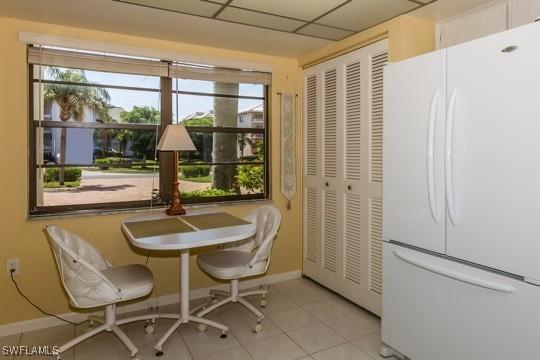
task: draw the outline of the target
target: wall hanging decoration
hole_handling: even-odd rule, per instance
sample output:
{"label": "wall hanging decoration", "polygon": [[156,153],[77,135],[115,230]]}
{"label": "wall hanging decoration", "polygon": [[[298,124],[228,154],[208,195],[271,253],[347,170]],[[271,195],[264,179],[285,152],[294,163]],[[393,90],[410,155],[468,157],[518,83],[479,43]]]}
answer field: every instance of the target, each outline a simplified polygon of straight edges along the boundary
{"label": "wall hanging decoration", "polygon": [[296,108],[296,94],[286,93],[278,93],[281,98],[281,192],[288,201],[287,204],[287,209],[291,209],[291,201],[296,193]]}

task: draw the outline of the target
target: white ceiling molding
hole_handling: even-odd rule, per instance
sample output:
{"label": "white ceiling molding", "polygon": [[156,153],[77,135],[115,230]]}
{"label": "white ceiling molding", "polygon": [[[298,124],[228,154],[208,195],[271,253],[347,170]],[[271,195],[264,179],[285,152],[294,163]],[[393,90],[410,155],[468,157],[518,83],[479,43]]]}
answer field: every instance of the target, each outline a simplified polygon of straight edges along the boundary
{"label": "white ceiling molding", "polygon": [[19,32],[19,41],[29,44],[37,44],[58,47],[115,54],[174,61],[184,63],[207,65],[225,68],[248,70],[267,72],[273,72],[273,65],[267,63],[238,60],[212,56],[200,55],[151,48],[135,47],[111,43],[77,39],[51,35],[26,32]]}

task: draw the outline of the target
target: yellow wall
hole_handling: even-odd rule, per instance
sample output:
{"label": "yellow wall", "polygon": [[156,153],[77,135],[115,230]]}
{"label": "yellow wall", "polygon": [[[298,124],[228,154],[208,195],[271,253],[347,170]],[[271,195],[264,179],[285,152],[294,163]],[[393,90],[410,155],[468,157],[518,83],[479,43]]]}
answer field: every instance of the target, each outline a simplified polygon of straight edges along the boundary
{"label": "yellow wall", "polygon": [[[27,169],[28,155],[27,136],[28,78],[26,62],[26,46],[18,40],[19,32],[30,32],[139,47],[267,63],[274,66],[271,104],[272,116],[271,120],[272,172],[272,184],[274,203],[282,211],[283,219],[280,233],[275,245],[269,273],[279,273],[301,269],[301,196],[296,196],[292,203],[292,210],[286,210],[284,198],[279,194],[279,101],[275,92],[293,90],[300,92],[300,73],[297,60],[151,39],[5,18],[0,18],[0,43],[2,48],[0,58],[0,102],[2,129],[0,133],[0,162],[2,170],[0,177],[0,265],[4,266],[6,259],[20,258],[21,274],[18,279],[22,288],[28,296],[50,312],[61,313],[72,311],[61,288],[51,252],[42,230],[45,224],[52,223],[79,234],[89,240],[116,264],[145,263],[144,253],[137,254],[129,246],[120,231],[119,223],[130,214],[77,217],[67,219],[27,220],[28,174]],[[0,324],[43,317],[17,294],[8,277],[0,274]],[[177,253],[168,253],[152,257],[149,265],[155,275],[157,296],[179,292],[179,262]],[[192,256],[191,288],[210,286],[213,282],[198,269]],[[225,210],[241,216],[256,205],[227,206]],[[300,149],[301,133],[300,122],[298,122],[298,165],[301,158]]]}
{"label": "yellow wall", "polygon": [[[119,223],[131,214],[76,217],[67,219],[27,220],[27,191],[28,185],[27,162],[28,157],[27,144],[27,85],[26,46],[18,41],[18,32],[30,32],[125,45],[194,54],[267,63],[274,66],[271,104],[272,185],[274,202],[284,214],[281,230],[275,245],[269,273],[279,273],[301,269],[302,254],[301,242],[301,120],[297,125],[298,195],[293,199],[292,210],[286,210],[285,202],[279,191],[279,100],[276,95],[277,91],[291,90],[301,91],[301,72],[298,65],[307,66],[355,49],[385,37],[389,39],[391,61],[396,61],[434,50],[434,23],[408,16],[402,16],[308,54],[299,60],[164,41],[5,18],[0,18],[0,43],[3,51],[0,57],[0,117],[3,127],[0,133],[0,162],[3,171],[0,177],[0,255],[0,267],[9,258],[21,258],[21,273],[18,279],[24,291],[46,309],[54,313],[69,312],[67,300],[61,289],[51,252],[42,231],[43,225],[53,223],[79,234],[88,239],[116,264],[143,263],[145,259],[144,253],[136,253],[130,248],[120,232]],[[22,300],[6,277],[0,276],[0,324],[41,317],[39,313]],[[178,258],[176,253],[161,253],[150,260],[150,266],[155,275],[156,283],[155,296],[178,292]],[[198,269],[192,256],[191,288],[210,286],[213,282]],[[241,215],[252,209],[255,205],[225,207],[231,213]]]}

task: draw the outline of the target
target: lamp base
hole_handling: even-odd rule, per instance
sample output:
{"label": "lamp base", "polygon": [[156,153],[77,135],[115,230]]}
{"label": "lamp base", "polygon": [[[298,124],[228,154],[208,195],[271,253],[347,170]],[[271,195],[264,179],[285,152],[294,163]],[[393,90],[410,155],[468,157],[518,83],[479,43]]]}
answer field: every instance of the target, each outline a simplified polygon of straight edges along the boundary
{"label": "lamp base", "polygon": [[170,208],[166,209],[166,214],[170,216],[172,216],[185,215],[186,213],[185,209],[184,209],[181,207],[176,209],[171,206]]}
{"label": "lamp base", "polygon": [[172,202],[170,206],[166,211],[166,214],[170,216],[175,216],[187,214],[186,213],[185,209],[182,208],[180,201],[180,194],[178,189],[178,185],[179,185],[178,181],[174,181],[172,184]]}

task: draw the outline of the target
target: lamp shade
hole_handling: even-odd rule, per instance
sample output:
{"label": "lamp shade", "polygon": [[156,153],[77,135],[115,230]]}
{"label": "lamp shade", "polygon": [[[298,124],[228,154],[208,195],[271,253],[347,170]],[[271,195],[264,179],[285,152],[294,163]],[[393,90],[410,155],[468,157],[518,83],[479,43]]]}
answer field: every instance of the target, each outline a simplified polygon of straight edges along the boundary
{"label": "lamp shade", "polygon": [[196,150],[196,149],[184,125],[168,125],[157,147],[158,151],[185,151]]}

